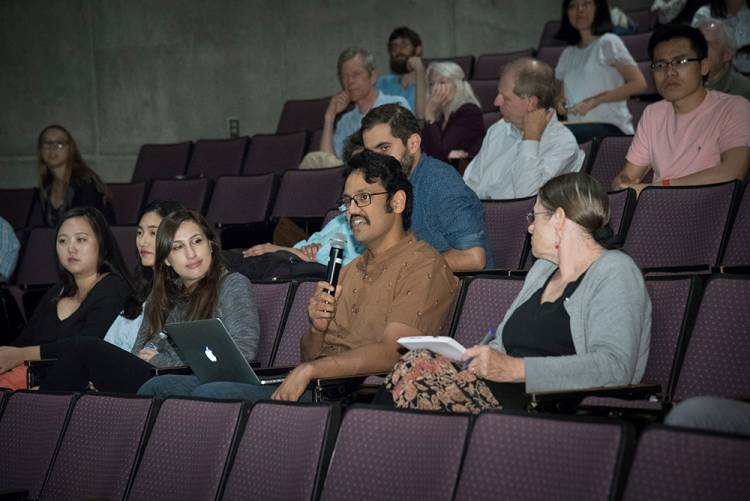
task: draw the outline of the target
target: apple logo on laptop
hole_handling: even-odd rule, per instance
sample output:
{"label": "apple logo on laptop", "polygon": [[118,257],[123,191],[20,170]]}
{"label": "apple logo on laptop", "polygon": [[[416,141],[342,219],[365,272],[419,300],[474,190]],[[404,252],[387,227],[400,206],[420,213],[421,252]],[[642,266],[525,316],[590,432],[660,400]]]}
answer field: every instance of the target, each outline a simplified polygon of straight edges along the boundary
{"label": "apple logo on laptop", "polygon": [[212,362],[216,362],[217,360],[217,358],[209,347],[206,347],[204,352],[207,358]]}

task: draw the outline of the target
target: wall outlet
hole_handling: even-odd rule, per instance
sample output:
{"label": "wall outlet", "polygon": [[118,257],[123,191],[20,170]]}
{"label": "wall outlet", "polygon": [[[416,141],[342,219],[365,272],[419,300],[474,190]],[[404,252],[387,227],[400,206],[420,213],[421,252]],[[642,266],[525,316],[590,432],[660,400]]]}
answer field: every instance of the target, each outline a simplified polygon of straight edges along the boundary
{"label": "wall outlet", "polygon": [[240,136],[240,121],[239,117],[226,117],[227,129],[230,137],[235,138]]}

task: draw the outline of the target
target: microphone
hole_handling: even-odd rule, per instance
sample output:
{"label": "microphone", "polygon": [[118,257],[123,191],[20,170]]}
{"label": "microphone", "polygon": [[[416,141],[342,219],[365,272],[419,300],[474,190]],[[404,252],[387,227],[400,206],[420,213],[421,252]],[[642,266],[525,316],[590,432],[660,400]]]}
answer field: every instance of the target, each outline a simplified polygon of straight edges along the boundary
{"label": "microphone", "polygon": [[330,242],[331,248],[326,275],[326,281],[332,286],[331,294],[335,294],[335,289],[337,285],[339,275],[343,262],[344,251],[347,241],[345,235],[338,233],[333,236]]}

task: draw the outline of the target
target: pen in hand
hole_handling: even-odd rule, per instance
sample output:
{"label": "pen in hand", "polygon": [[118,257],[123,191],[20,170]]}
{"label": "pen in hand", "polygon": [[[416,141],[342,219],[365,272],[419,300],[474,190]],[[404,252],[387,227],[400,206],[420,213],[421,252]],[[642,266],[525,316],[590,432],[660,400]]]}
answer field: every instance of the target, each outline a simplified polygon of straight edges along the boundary
{"label": "pen in hand", "polygon": [[[480,345],[485,345],[492,341],[495,337],[496,333],[495,332],[495,327],[491,325],[488,329],[487,333],[480,343]],[[469,357],[464,361],[463,368],[464,370],[468,368],[474,357]]]}

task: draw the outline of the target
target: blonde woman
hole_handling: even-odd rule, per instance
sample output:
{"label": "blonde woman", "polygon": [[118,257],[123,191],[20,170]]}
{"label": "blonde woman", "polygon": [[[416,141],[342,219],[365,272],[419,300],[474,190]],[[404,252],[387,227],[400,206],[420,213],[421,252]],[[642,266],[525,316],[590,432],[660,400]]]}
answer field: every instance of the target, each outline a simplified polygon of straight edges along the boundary
{"label": "blonde woman", "polygon": [[443,161],[458,159],[471,159],[478,153],[485,135],[485,129],[482,118],[482,112],[478,101],[465,77],[463,70],[455,62],[434,62],[427,68],[427,78],[429,89],[425,112],[425,124],[422,131],[422,148],[427,154]]}

